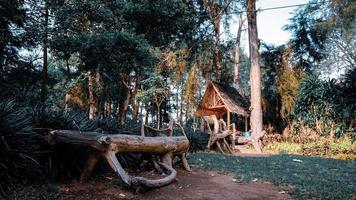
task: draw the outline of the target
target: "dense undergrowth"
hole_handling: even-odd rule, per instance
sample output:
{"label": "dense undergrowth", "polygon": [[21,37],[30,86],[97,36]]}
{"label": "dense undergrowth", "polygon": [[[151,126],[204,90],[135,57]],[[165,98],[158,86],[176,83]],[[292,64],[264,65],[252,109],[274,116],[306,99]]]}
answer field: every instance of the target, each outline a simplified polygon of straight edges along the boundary
{"label": "dense undergrowth", "polygon": [[[124,126],[120,126],[117,118],[96,118],[89,120],[86,112],[67,112],[37,107],[32,108],[25,106],[18,105],[12,101],[2,101],[0,104],[0,196],[10,190],[16,188],[17,185],[22,183],[43,183],[57,181],[63,181],[78,177],[86,161],[89,152],[88,148],[71,146],[66,144],[61,144],[51,145],[46,141],[46,137],[50,130],[59,129],[77,130],[82,132],[89,131],[93,131],[108,134],[129,134],[140,135],[141,123],[133,122],[127,122]],[[186,135],[191,142],[190,150],[194,151],[203,149],[207,142],[207,135],[203,133],[194,134],[192,129],[187,129]],[[131,154],[118,155],[118,159],[120,160],[124,167],[136,168],[140,167],[143,155]],[[174,135],[183,135],[182,131],[180,127],[174,126]],[[104,170],[108,169],[106,165],[99,163],[98,170]],[[147,130],[146,136],[153,136],[156,134]]]}
{"label": "dense undergrowth", "polygon": [[[46,142],[46,137],[49,131],[55,129],[66,129],[84,131],[93,131],[111,134],[117,133],[134,134],[139,134],[140,126],[136,124],[132,124],[128,123],[123,126],[119,126],[118,120],[114,118],[107,118],[103,119],[97,118],[89,120],[86,113],[54,111],[52,110],[38,107],[32,108],[15,104],[13,101],[4,101],[0,103],[0,194],[5,192],[11,188],[15,188],[17,183],[45,182],[57,180],[66,180],[69,178],[78,177],[88,154],[88,149],[80,147],[69,147],[66,144],[50,145]],[[120,159],[124,159],[126,164],[132,160],[130,156],[120,156]]]}

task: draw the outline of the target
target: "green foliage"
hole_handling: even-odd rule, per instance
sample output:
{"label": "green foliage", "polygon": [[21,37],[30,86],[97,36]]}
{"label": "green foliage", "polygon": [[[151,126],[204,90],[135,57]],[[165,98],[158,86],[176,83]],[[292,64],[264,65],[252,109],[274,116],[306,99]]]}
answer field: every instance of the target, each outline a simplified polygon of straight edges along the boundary
{"label": "green foliage", "polygon": [[147,103],[152,101],[155,102],[158,107],[159,107],[162,102],[168,97],[169,93],[169,89],[166,81],[164,77],[158,74],[154,73],[152,73],[149,78],[146,79],[142,81],[143,89],[141,93],[140,92],[139,97],[142,101]]}
{"label": "green foliage", "polygon": [[[356,179],[355,171],[356,167],[355,161],[346,161],[313,157],[309,157],[292,155],[282,155],[263,157],[243,157],[227,156],[216,153],[196,153],[191,155],[189,162],[194,165],[209,170],[215,170],[234,173],[233,174],[242,181],[251,181],[257,178],[257,180],[270,182],[289,192],[293,196],[297,199],[352,199],[356,191],[355,185]],[[301,160],[303,162],[295,162],[293,159]]]}
{"label": "green foliage", "polygon": [[200,130],[196,130],[194,133],[194,131],[190,132],[187,132],[187,137],[190,143],[190,145],[189,150],[193,152],[200,151],[205,149],[208,143],[209,137],[209,135],[205,132],[200,132]]}
{"label": "green foliage", "polygon": [[262,91],[263,97],[263,111],[265,124],[272,125],[273,128],[272,133],[274,130],[281,132],[289,122],[294,113],[294,102],[298,94],[301,73],[290,65],[291,49],[283,45],[279,46],[268,45],[264,44],[264,49],[261,54],[262,64],[262,73],[263,77],[262,80],[263,87]]}
{"label": "green foliage", "polygon": [[29,116],[26,108],[17,107],[13,101],[4,101],[0,103],[0,193],[8,189],[13,188],[15,183],[19,180],[26,180],[36,179],[40,171],[40,165],[36,160],[40,154],[39,147],[35,142],[37,135],[32,129],[30,116]]}
{"label": "green foliage", "polygon": [[24,2],[20,0],[16,0],[12,1],[0,0],[0,14],[1,12],[0,19],[0,66],[3,67],[16,64],[19,60],[18,55],[18,50],[23,44],[21,40],[21,36],[20,31],[14,32],[11,28],[22,28],[24,24],[25,16],[25,10],[23,7]]}
{"label": "green foliage", "polygon": [[262,80],[262,96],[263,94],[262,105],[263,111],[264,123],[273,125],[274,129],[281,130],[284,125],[281,121],[280,108],[282,103],[281,100],[282,96],[278,89],[278,84],[281,80],[279,76],[283,68],[283,53],[285,50],[285,46],[277,46],[263,44],[263,50],[261,53],[261,58],[262,66],[261,64]]}
{"label": "green foliage", "polygon": [[[0,104],[0,183],[0,193],[12,188],[21,181],[45,181],[49,179],[54,180],[65,180],[69,178],[78,177],[85,162],[88,155],[88,149],[80,147],[76,147],[64,144],[50,145],[45,140],[49,131],[53,129],[65,129],[83,131],[95,131],[110,134],[118,134],[122,133],[129,134],[140,134],[140,127],[135,124],[128,123],[125,127],[120,127],[117,118],[108,118],[104,119],[96,118],[89,120],[86,113],[75,112],[69,113],[62,111],[53,111],[52,109],[36,107],[35,108],[21,107],[16,104],[12,101],[2,101]],[[130,162],[127,157],[119,157],[127,162]]]}
{"label": "green foliage", "polygon": [[350,118],[355,108],[353,104],[345,104],[346,99],[344,95],[344,88],[333,81],[324,81],[314,76],[309,76],[304,79],[300,85],[300,91],[297,99],[295,103],[295,118],[297,121],[297,131],[301,130],[301,126],[305,126],[313,130],[320,135],[324,135],[339,136],[346,131],[347,125],[351,123]]}
{"label": "green foliage", "polygon": [[117,10],[121,15],[124,21],[128,22],[129,27],[134,29],[137,34],[144,34],[147,41],[154,46],[163,46],[168,45],[173,41],[181,41],[190,40],[199,24],[195,20],[199,17],[194,3],[180,0],[169,0],[165,1],[157,0],[148,1],[144,0],[136,0],[134,1],[116,3],[122,5],[116,5],[118,9],[122,6],[122,10]]}
{"label": "green foliage", "polygon": [[309,4],[300,8],[295,11],[294,15],[290,20],[290,24],[285,27],[288,30],[292,32],[291,44],[294,51],[293,54],[293,59],[296,64],[307,70],[318,70],[332,66],[332,68],[338,68],[342,65],[351,68],[355,66],[355,59],[350,56],[355,54],[354,50],[355,40],[355,31],[353,27],[355,23],[355,12],[356,6],[353,0],[348,0],[341,1],[337,0],[331,1],[313,0],[309,2]]}
{"label": "green foliage", "polygon": [[186,124],[185,123],[184,129],[186,133],[188,139],[190,143],[189,151],[194,152],[202,150],[204,150],[208,144],[209,136],[206,132],[201,132],[198,126],[197,128],[196,122],[191,119],[190,118]]}
{"label": "green foliage", "polygon": [[280,116],[284,119],[286,119],[294,114],[294,103],[296,98],[298,94],[300,79],[297,74],[294,70],[287,66],[283,66],[278,72],[278,76],[277,87],[278,93],[281,99],[279,100],[281,101]]}
{"label": "green foliage", "polygon": [[186,101],[188,108],[187,107],[187,112],[195,110],[197,107],[199,102],[197,101],[199,100],[198,98],[201,80],[199,76],[200,76],[199,72],[196,65],[194,65],[189,72],[187,79],[187,81],[185,84],[185,89],[184,100]]}

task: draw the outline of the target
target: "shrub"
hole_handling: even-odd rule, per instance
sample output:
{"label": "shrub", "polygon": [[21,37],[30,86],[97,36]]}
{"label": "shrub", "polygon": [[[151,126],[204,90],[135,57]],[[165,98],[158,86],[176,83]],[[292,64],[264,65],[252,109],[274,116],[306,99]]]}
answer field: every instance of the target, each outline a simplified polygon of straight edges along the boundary
{"label": "shrub", "polygon": [[30,117],[26,108],[21,107],[17,107],[13,101],[0,102],[0,191],[2,192],[13,187],[18,180],[35,179],[41,171],[39,163],[36,161],[41,154],[39,147],[35,142],[37,136],[35,132],[32,130]]}
{"label": "shrub", "polygon": [[324,81],[315,76],[309,76],[302,81],[300,85],[300,91],[295,103],[295,114],[294,118],[296,122],[294,128],[294,129],[297,134],[301,132],[307,132],[311,134],[315,134],[321,136],[341,136],[346,131],[347,125],[350,121],[350,117],[348,114],[353,106],[349,104],[345,104],[346,100],[344,93],[344,88],[339,84],[334,81]]}

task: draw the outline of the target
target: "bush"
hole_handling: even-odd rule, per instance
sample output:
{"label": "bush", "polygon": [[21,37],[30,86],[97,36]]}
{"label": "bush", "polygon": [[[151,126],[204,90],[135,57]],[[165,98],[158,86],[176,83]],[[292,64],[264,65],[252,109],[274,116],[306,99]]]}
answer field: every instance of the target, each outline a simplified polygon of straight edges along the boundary
{"label": "bush", "polygon": [[36,179],[41,172],[39,163],[36,160],[41,156],[41,152],[39,150],[39,146],[35,142],[38,135],[32,130],[30,117],[26,108],[17,107],[13,101],[0,102],[0,191],[2,192],[13,187],[16,182],[20,180]]}
{"label": "bush", "polygon": [[[31,108],[25,107],[21,107],[12,101],[4,101],[0,103],[0,194],[15,186],[16,183],[26,180],[36,181],[57,180],[66,180],[74,177],[78,177],[88,156],[89,150],[83,147],[77,147],[66,144],[49,145],[46,141],[46,137],[49,131],[55,129],[65,129],[83,131],[94,131],[112,134],[118,134],[122,133],[129,134],[139,134],[140,128],[137,124],[127,123],[124,127],[120,127],[117,118],[106,118],[104,119],[96,118],[90,121],[86,113],[74,112],[54,111],[50,109],[38,107]],[[134,163],[132,156],[120,156],[119,159],[124,160],[124,163]]]}
{"label": "bush", "polygon": [[294,118],[296,122],[294,128],[295,133],[298,134],[301,132],[308,132],[308,134],[313,134],[321,136],[325,136],[338,137],[344,134],[352,120],[352,116],[350,116],[354,109],[353,104],[348,101],[348,97],[344,95],[345,89],[343,85],[334,81],[324,81],[315,76],[308,76],[300,83],[300,91],[295,103],[295,114]]}

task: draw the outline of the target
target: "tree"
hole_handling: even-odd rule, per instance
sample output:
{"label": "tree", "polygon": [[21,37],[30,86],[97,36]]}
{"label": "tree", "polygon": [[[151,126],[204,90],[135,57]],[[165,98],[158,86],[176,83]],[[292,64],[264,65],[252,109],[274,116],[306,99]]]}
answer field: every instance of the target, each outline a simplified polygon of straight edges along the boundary
{"label": "tree", "polygon": [[284,28],[292,33],[292,39],[290,40],[293,50],[293,57],[294,63],[300,66],[305,70],[312,72],[319,71],[323,72],[328,71],[331,69],[349,69],[355,67],[355,50],[354,46],[356,42],[354,37],[355,32],[352,24],[355,24],[355,3],[351,0],[339,1],[335,0],[329,1],[313,0],[307,5],[296,10],[294,16],[290,19],[290,23]]}
{"label": "tree", "polygon": [[263,127],[262,111],[261,96],[261,75],[259,59],[259,42],[257,30],[256,15],[255,4],[255,0],[247,0],[247,15],[248,27],[249,43],[249,47],[251,66],[250,74],[251,94],[251,108],[250,106],[251,113],[250,117],[252,134],[253,138],[253,144],[256,150],[260,152],[262,151],[260,140],[264,136]]}
{"label": "tree", "polygon": [[215,69],[216,77],[216,81],[220,81],[222,77],[222,68],[221,61],[222,57],[221,42],[221,22],[225,14],[228,14],[228,10],[233,6],[232,0],[225,1],[205,0],[204,1],[204,5],[206,9],[207,14],[209,15],[210,21],[213,26],[214,33],[214,37],[215,41],[214,40],[213,61],[213,65]]}
{"label": "tree", "polygon": [[[23,28],[26,14],[23,6],[23,2],[20,0],[13,1],[0,1],[0,13],[1,11],[0,20],[0,61],[1,71],[3,74],[5,67],[16,64],[18,60],[18,49],[24,44],[21,41],[21,28]],[[15,30],[11,28],[14,26]]]}
{"label": "tree", "polygon": [[237,32],[236,43],[235,47],[234,64],[234,69],[233,84],[234,88],[238,90],[239,91],[238,77],[239,73],[240,64],[241,52],[241,47],[240,43],[241,41],[241,37],[242,29],[245,21],[245,17],[244,19],[241,13],[239,19],[239,24]]}
{"label": "tree", "polygon": [[[149,102],[153,102],[155,104],[157,111],[156,109],[157,121],[157,128],[158,130],[161,126],[161,106],[164,101],[168,98],[169,94],[169,89],[165,79],[161,75],[154,73],[152,73],[149,78],[146,79],[142,81],[143,89],[139,96],[140,97],[142,101],[146,103],[146,106]],[[146,110],[148,109],[147,107]]]}

